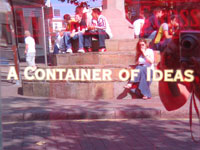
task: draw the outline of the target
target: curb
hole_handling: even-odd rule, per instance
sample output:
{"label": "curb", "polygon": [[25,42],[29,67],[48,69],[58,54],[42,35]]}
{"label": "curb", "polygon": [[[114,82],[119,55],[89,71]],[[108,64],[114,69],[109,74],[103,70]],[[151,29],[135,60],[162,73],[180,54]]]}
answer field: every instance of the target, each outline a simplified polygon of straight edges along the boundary
{"label": "curb", "polygon": [[55,120],[70,120],[89,119],[134,119],[139,118],[144,119],[153,118],[151,119],[160,118],[161,116],[161,110],[157,109],[147,108],[142,108],[144,109],[126,110],[121,109],[117,110],[112,110],[104,111],[106,110],[98,111],[93,111],[95,110],[89,111],[91,110],[85,111],[73,111],[69,112],[65,111],[40,111],[24,112],[12,114],[2,114],[2,121],[5,122],[10,122],[27,121]]}

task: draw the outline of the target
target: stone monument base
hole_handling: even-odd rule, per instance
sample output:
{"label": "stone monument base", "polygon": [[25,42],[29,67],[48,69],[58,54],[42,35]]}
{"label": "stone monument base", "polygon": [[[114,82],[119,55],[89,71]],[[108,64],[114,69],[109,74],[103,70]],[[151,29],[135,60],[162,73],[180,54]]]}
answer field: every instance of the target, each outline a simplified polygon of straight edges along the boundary
{"label": "stone monument base", "polygon": [[[27,96],[48,97],[53,97],[67,99],[90,99],[94,100],[99,99],[103,99],[107,100],[121,98],[127,99],[131,99],[131,96],[128,94],[123,95],[124,87],[127,83],[127,81],[123,81],[119,80],[119,71],[123,69],[127,69],[131,65],[135,64],[135,48],[138,40],[136,39],[134,40],[106,40],[106,46],[108,51],[103,53],[93,52],[82,54],[78,53],[70,54],[61,54],[53,55],[52,59],[54,66],[49,67],[47,68],[53,69],[57,69],[62,68],[75,70],[76,69],[108,69],[112,71],[112,81],[76,81],[72,82],[68,81],[31,81],[23,80],[23,84],[22,86],[23,90],[23,94]],[[152,82],[151,91],[153,96],[158,96],[158,82]]]}

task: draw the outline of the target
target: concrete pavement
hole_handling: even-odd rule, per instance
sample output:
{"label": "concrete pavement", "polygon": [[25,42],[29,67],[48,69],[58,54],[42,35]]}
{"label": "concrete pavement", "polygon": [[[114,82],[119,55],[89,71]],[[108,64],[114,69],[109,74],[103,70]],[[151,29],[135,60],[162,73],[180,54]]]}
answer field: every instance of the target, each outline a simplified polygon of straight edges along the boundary
{"label": "concrete pavement", "polygon": [[117,99],[109,100],[85,100],[63,99],[45,98],[37,97],[39,98],[28,97],[22,96],[16,93],[20,93],[20,88],[11,84],[5,84],[6,85],[2,85],[2,109],[3,115],[2,113],[2,118],[4,122],[16,121],[47,120],[60,120],[83,119],[108,119],[147,118],[166,118],[170,119],[181,118],[188,118],[189,110],[189,100],[180,110],[170,112],[166,111],[161,102],[159,97],[154,97],[150,100],[135,99],[115,100]]}
{"label": "concrete pavement", "polygon": [[[25,97],[16,93],[20,92],[20,88],[11,84],[3,83],[2,88],[2,102],[3,146],[3,150],[196,150],[200,149],[200,144],[192,141],[190,133],[188,114],[189,105],[188,103],[179,110],[171,112],[166,111],[160,101],[159,97],[154,97],[153,99],[146,101],[140,99],[112,100],[71,100],[47,98],[39,98]],[[199,137],[200,133],[199,121],[196,118],[193,123],[193,130],[195,137]]]}
{"label": "concrete pavement", "polygon": [[[29,122],[7,123],[3,123],[3,144],[4,150],[200,150],[200,143],[195,143],[191,140],[189,127],[188,125],[188,121],[180,120],[146,120],[100,120],[64,121],[33,121]],[[193,125],[193,131],[195,132],[195,136],[199,135],[199,125],[197,119]]]}

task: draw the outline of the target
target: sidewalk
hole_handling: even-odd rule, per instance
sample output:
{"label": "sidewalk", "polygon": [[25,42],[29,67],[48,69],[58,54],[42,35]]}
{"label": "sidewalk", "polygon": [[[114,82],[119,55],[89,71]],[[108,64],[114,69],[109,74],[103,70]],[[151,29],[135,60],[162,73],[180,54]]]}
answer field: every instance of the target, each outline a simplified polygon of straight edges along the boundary
{"label": "sidewalk", "polygon": [[[66,120],[58,121],[32,121],[28,122],[6,123],[3,124],[3,142],[4,150],[200,150],[200,143],[196,143],[192,141],[189,128],[188,121],[180,120],[138,120],[134,119],[130,120],[112,120],[93,120],[71,121]],[[194,135],[198,140],[199,134],[199,127],[198,120],[195,120],[193,126]]]}
{"label": "sidewalk", "polygon": [[[189,150],[187,149],[198,150],[200,147],[200,143],[193,142],[191,138],[188,117],[188,103],[183,107],[177,111],[169,112],[165,110],[160,101],[159,97],[154,97],[152,100],[146,101],[140,99],[134,100],[97,100],[73,100],[46,98],[37,98],[25,97],[17,94],[18,87],[9,85],[2,85],[2,94],[3,98],[2,103],[3,120],[2,124],[3,128],[3,144],[4,150],[88,150]],[[193,130],[195,138],[198,139],[199,133],[199,123],[196,118],[193,122]],[[130,119],[132,118],[140,118],[138,119]],[[142,118],[149,118],[147,119],[140,119]]]}
{"label": "sidewalk", "polygon": [[134,99],[135,100],[130,99],[124,100],[83,100],[63,99],[45,98],[41,98],[25,97],[17,94],[19,87],[11,85],[2,85],[2,113],[3,111],[2,118],[3,122],[20,121],[43,120],[62,120],[85,119],[117,119],[140,118],[156,118],[171,119],[188,118],[189,106],[189,100],[180,110],[170,112],[166,111],[161,102],[159,97],[154,97],[150,100]]}

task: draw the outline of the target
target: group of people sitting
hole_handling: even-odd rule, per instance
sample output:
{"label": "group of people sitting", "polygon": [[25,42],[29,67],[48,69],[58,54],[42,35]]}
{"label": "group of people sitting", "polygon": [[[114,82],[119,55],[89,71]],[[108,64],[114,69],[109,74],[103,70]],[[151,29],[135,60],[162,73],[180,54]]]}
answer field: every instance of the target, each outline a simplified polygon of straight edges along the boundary
{"label": "group of people sitting", "polygon": [[[177,16],[173,15],[166,19],[164,19],[164,15],[162,10],[160,9],[162,8],[156,8],[153,13],[153,15],[146,19],[145,20],[144,15],[140,15],[140,18],[136,20],[133,24],[134,28],[134,32],[135,38],[143,38],[138,41],[136,49],[136,64],[133,69],[138,69],[139,73],[137,77],[133,81],[129,81],[127,85],[124,86],[125,90],[124,91],[125,93],[129,92],[132,96],[133,94],[137,97],[140,97],[144,99],[150,99],[151,97],[150,85],[152,81],[147,81],[147,68],[151,68],[152,71],[154,68],[154,54],[153,50],[156,50],[161,52],[162,53],[167,46],[168,42],[169,43],[173,36],[179,28],[179,25],[177,20]],[[150,39],[151,41],[149,45],[145,39]]]}
{"label": "group of people sitting", "polygon": [[171,39],[172,37],[179,28],[179,25],[177,16],[172,14],[169,15],[165,14],[161,8],[155,8],[152,15],[146,19],[142,13],[139,18],[133,23],[134,29],[134,34],[136,38],[141,37],[139,38],[144,38],[151,39],[150,48],[154,50],[158,50],[158,51],[162,52]]}
{"label": "group of people sitting", "polygon": [[85,7],[79,6],[76,8],[75,15],[75,19],[72,19],[69,14],[64,15],[64,19],[67,25],[66,29],[60,31],[55,42],[54,50],[54,54],[56,54],[60,52],[63,53],[72,53],[74,52],[72,46],[73,42],[78,39],[78,51],[76,51],[80,53],[91,52],[92,50],[92,39],[93,37],[97,39],[99,44],[99,52],[105,52],[106,50],[105,43],[105,39],[113,38],[112,37],[112,35],[110,27],[106,17],[101,14],[101,9],[97,8],[92,9],[92,12],[89,12]]}
{"label": "group of people sitting", "polygon": [[[147,75],[147,68],[154,69],[154,54],[153,50],[158,50],[162,52],[178,28],[179,26],[176,15],[171,15],[168,19],[163,19],[163,12],[159,7],[153,10],[153,15],[146,19],[144,19],[144,15],[141,15],[139,19],[134,22],[134,34],[136,38],[140,38],[137,44],[136,51],[136,62],[135,69],[139,69],[139,73],[137,77],[133,81],[129,81],[127,85],[123,87],[129,92],[133,93],[140,97],[144,99],[151,99],[151,94],[150,87],[151,81],[146,81]],[[101,13],[100,9],[96,8],[92,9],[91,17],[88,12],[84,12],[84,8],[78,6],[76,9],[76,13],[74,21],[71,19],[69,15],[65,15],[64,18],[68,26],[66,30],[61,32],[57,39],[54,53],[57,53],[59,49],[62,53],[73,53],[72,44],[73,40],[78,39],[79,47],[77,52],[81,53],[90,52],[92,51],[92,37],[96,37],[99,42],[99,52],[106,52],[105,43],[105,39],[111,38],[112,36],[111,30],[108,23],[107,19]],[[151,39],[150,46],[145,39]]]}

